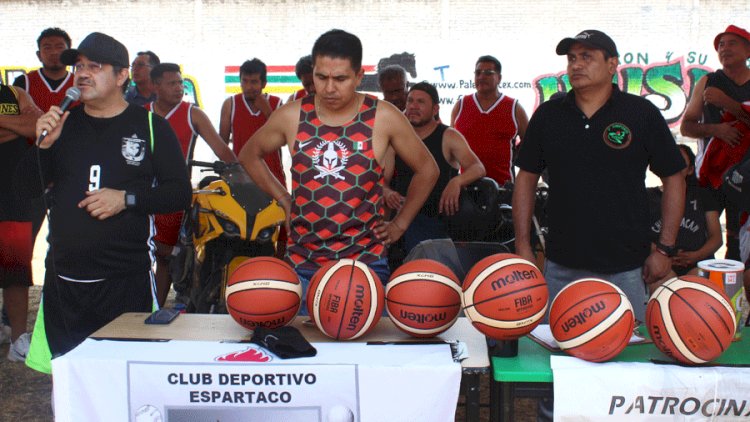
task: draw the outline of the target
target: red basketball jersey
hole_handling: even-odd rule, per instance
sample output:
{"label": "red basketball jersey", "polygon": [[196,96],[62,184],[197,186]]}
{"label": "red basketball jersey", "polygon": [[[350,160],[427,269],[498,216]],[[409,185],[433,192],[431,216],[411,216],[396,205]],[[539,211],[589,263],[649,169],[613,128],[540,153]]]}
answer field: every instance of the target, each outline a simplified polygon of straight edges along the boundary
{"label": "red basketball jersey", "polygon": [[[233,150],[237,156],[249,138],[261,127],[266,123],[267,117],[259,110],[254,113],[241,93],[232,96],[232,108],[231,113]],[[285,177],[281,161],[281,151],[279,151],[266,155],[264,159],[272,173],[282,185],[286,186]],[[266,94],[272,110],[278,109],[281,105],[281,99],[276,96]]]}
{"label": "red basketball jersey", "polygon": [[[47,112],[52,105],[59,105],[65,97],[67,89],[73,86],[74,78],[72,74],[68,73],[65,79],[57,88],[53,90],[41,74],[39,70],[35,70],[25,75],[26,90],[32,98],[37,106],[44,112]],[[72,106],[78,103],[76,101]]]}
{"label": "red basketball jersey", "polygon": [[307,91],[303,88],[295,92],[293,95],[292,101],[297,100],[303,98],[308,95]]}
{"label": "red basketball jersey", "polygon": [[[191,111],[194,104],[182,101],[166,114],[165,118],[169,123],[175,133],[187,162],[191,159],[195,145],[195,141],[198,135],[192,123]],[[146,104],[145,108],[150,111],[154,111],[154,102]]]}
{"label": "red basketball jersey", "polygon": [[454,126],[466,139],[470,147],[486,168],[487,176],[497,181],[501,186],[507,181],[512,179],[512,150],[513,140],[518,132],[518,125],[515,111],[517,100],[503,94],[487,110],[483,110],[480,105],[475,93],[469,96],[462,97]]}

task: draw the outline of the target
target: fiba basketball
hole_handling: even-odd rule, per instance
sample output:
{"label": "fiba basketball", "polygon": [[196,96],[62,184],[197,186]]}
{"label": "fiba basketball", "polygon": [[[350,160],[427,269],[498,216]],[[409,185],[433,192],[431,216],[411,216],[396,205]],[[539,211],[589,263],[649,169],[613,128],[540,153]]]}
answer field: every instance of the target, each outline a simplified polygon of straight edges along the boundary
{"label": "fiba basketball", "polygon": [[552,334],[560,348],[571,355],[592,362],[603,362],[617,356],[627,345],[633,333],[635,323],[632,305],[624,293],[616,285],[604,280],[593,278],[585,278],[574,281],[563,288],[554,299],[550,307],[550,327]]}
{"label": "fiba basketball", "polygon": [[318,328],[326,335],[337,340],[349,340],[357,338],[365,334],[375,326],[379,320],[384,306],[384,291],[380,280],[376,273],[365,264],[361,262],[349,259],[344,259],[337,261],[332,261],[323,266],[313,275],[307,294],[307,300],[308,312]]}
{"label": "fiba basketball", "polygon": [[428,259],[416,259],[403,264],[392,274],[385,291],[386,299],[386,308],[395,326],[401,330],[415,337],[432,337],[450,328],[457,320],[461,307],[461,297],[462,289],[457,277],[448,267],[436,261]]}
{"label": "fiba basketball", "polygon": [[254,257],[245,261],[232,272],[227,283],[225,296],[228,313],[241,325],[251,330],[257,327],[276,328],[289,324],[294,318],[299,310],[301,301],[302,289],[296,273],[289,265],[278,259],[271,257]]}
{"label": "fiba basketball", "polygon": [[548,289],[542,273],[535,265],[515,254],[503,253],[489,256],[476,263],[467,274],[463,283],[463,306],[466,316],[471,320],[474,327],[487,336],[499,340],[509,340],[516,339],[529,333],[541,322],[547,308],[548,298]]}
{"label": "fiba basketball", "polygon": [[709,280],[697,276],[685,275],[667,281],[656,289],[650,299],[647,306],[646,321],[650,335],[658,349],[666,355],[684,364],[702,364],[716,359],[729,347],[735,332],[736,324],[734,311],[725,294],[717,289]]}

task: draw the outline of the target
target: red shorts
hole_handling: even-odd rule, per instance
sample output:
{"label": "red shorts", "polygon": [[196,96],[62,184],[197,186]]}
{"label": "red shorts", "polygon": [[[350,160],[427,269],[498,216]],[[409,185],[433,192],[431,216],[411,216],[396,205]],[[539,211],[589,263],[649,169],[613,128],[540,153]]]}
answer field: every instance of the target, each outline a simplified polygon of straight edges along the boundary
{"label": "red shorts", "polygon": [[31,264],[33,249],[32,222],[0,221],[0,288],[16,285],[32,286],[32,279]]}
{"label": "red shorts", "polygon": [[172,246],[176,245],[179,235],[183,215],[182,211],[174,213],[166,214],[159,214],[155,215],[155,224],[157,232],[154,238],[154,240],[167,245]]}

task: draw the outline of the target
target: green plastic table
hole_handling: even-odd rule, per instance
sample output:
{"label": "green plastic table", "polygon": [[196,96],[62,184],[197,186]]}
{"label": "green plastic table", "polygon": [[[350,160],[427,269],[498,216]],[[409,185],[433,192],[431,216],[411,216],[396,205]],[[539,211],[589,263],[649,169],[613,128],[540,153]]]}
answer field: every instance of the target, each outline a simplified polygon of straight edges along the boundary
{"label": "green plastic table", "polygon": [[[562,352],[551,352],[526,336],[518,340],[518,355],[513,357],[497,357],[491,356],[492,376],[490,383],[490,421],[513,421],[513,400],[517,397],[552,397],[553,374],[550,364],[550,355],[566,355]],[[670,358],[660,352],[653,343],[630,345],[611,362],[650,362],[654,360],[660,362],[672,362]],[[712,364],[737,365],[750,365],[750,328],[745,328],[741,341],[733,342],[729,348]],[[641,332],[646,331],[641,327]]]}

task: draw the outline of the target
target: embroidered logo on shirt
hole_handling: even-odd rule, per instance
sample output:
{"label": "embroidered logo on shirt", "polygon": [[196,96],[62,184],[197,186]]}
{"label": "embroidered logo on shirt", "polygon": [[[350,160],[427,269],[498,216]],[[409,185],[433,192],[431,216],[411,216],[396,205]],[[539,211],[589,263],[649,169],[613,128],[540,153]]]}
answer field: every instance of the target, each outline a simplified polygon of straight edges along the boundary
{"label": "embroidered logo on shirt", "polygon": [[145,156],[146,148],[146,141],[139,138],[134,134],[130,137],[123,137],[122,139],[121,150],[122,154],[125,159],[127,164],[136,166],[140,166],[141,162]]}
{"label": "embroidered logo on shirt", "polygon": [[632,142],[632,134],[630,129],[625,125],[621,123],[612,123],[604,130],[603,137],[604,142],[610,147],[616,149],[622,149],[627,147]]}
{"label": "embroidered logo on shirt", "polygon": [[327,142],[323,141],[316,145],[312,158],[314,167],[320,172],[313,178],[317,179],[330,176],[343,181],[344,177],[340,174],[341,170],[345,169],[350,153],[346,147],[342,142],[338,141]]}

